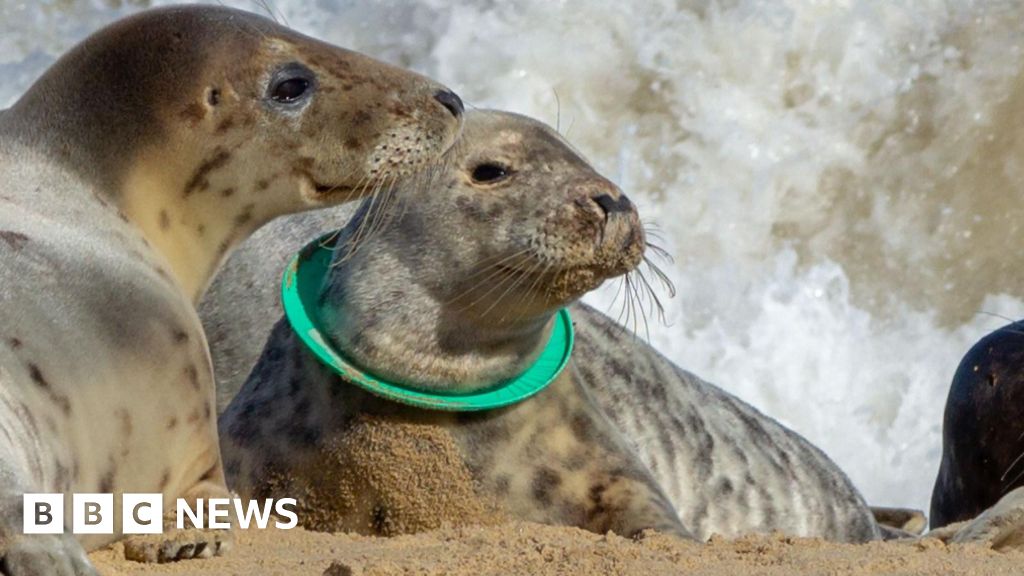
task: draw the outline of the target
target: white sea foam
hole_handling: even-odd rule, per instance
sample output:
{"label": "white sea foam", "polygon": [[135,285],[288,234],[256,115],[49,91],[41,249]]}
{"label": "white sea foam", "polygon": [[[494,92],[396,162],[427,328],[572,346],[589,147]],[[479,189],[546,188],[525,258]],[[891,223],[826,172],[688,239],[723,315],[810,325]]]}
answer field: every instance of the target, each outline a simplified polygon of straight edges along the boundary
{"label": "white sea foam", "polygon": [[[971,343],[1004,320],[983,312],[1017,318],[1024,314],[1021,247],[1024,210],[1024,8],[1018,1],[724,0],[637,1],[407,1],[275,0],[279,16],[301,31],[422,71],[451,85],[472,105],[516,110],[556,124],[599,168],[619,182],[661,229],[676,264],[666,267],[680,292],[668,305],[668,326],[651,325],[651,342],[682,366],[732,391],[807,436],[838,461],[873,503],[926,508],[940,454],[942,405],[956,364]],[[12,101],[53,58],[98,25],[135,8],[96,1],[41,3],[0,0],[0,105]],[[607,307],[615,291],[611,286],[588,299]],[[224,2],[258,11],[255,2]]]}

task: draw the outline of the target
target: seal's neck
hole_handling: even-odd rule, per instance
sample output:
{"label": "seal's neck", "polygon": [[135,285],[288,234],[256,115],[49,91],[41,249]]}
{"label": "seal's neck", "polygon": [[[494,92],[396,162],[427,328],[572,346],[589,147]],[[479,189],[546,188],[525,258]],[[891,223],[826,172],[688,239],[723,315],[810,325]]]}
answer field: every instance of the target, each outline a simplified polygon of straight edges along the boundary
{"label": "seal's neck", "polygon": [[[369,240],[350,256],[343,255],[344,249],[339,250],[321,294],[318,316],[333,344],[360,367],[382,378],[432,392],[470,392],[485,389],[521,374],[535,362],[550,337],[555,311],[527,317],[496,318],[465,311],[463,303],[448,302],[422,271],[444,270],[431,251],[415,247],[384,231]],[[343,246],[346,238],[342,235],[337,245]]]}
{"label": "seal's neck", "polygon": [[173,155],[160,150],[139,160],[127,174],[119,190],[112,194],[111,200],[133,224],[139,228],[152,246],[168,260],[173,273],[186,293],[195,301],[199,299],[222,261],[232,249],[260,226],[277,215],[299,211],[306,208],[294,190],[284,190],[297,184],[286,174],[277,179],[263,167],[248,166],[244,159],[244,146],[229,151],[228,147],[197,148],[201,152]]}

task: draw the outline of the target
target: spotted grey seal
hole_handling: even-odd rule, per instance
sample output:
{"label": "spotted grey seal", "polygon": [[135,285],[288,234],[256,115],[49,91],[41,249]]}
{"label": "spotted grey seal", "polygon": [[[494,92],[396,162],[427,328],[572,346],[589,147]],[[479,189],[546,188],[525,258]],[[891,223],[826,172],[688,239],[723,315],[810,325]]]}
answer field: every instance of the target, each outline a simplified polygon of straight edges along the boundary
{"label": "spotted grey seal", "polygon": [[[462,107],[456,95],[426,78],[312,39],[254,15],[221,7],[180,6],[141,13],[101,30],[64,55],[11,108],[0,113],[0,313],[0,551],[6,575],[93,574],[82,550],[104,545],[119,535],[22,535],[22,493],[31,492],[65,493],[70,522],[71,493],[107,493],[160,492],[173,510],[173,499],[226,495],[214,418],[213,378],[205,337],[193,305],[222,258],[257,226],[277,215],[366,196],[381,183],[436,161],[460,134]],[[201,542],[181,542],[159,550],[126,548],[139,559],[160,560],[212,554],[221,540],[203,534]]]}
{"label": "spotted grey seal", "polygon": [[[229,482],[244,495],[261,498],[287,493],[307,498],[305,510],[315,527],[386,533],[433,526],[450,516],[485,520],[491,507],[520,518],[631,534],[648,527],[701,538],[779,530],[791,534],[860,542],[880,537],[871,513],[844,474],[809,442],[725,392],[679,369],[601,314],[583,304],[573,304],[577,346],[568,369],[551,387],[516,405],[487,412],[450,413],[426,411],[381,399],[343,381],[309,352],[285,320],[274,326],[252,374],[219,419]],[[636,264],[645,241],[634,208],[616,187],[600,176],[555,132],[532,120],[508,113],[471,112],[462,141],[451,155],[447,170],[397,192],[404,209],[350,255],[345,247],[354,227],[374,214],[365,206],[332,245],[337,251],[318,304],[326,337],[358,366],[392,380],[417,383],[423,389],[475,389],[522,371],[545,341],[555,310]],[[272,316],[274,303],[249,299],[239,333],[230,336],[233,316],[222,301],[205,302],[205,318],[233,343],[260,341],[269,329],[253,319]],[[210,295],[249,294],[260,283],[276,284],[252,258],[229,281]],[[242,251],[263,262],[282,259],[270,236]],[[290,220],[284,225],[314,238],[317,222]],[[463,500],[475,497],[483,503],[468,512]],[[225,347],[213,342],[215,359]]]}

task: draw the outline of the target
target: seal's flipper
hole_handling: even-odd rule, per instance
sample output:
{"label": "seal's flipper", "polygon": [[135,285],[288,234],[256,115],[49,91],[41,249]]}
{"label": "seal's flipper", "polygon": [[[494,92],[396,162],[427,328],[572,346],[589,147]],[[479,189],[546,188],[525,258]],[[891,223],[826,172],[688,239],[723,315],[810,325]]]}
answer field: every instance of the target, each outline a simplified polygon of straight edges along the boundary
{"label": "seal's flipper", "polygon": [[[128,537],[124,541],[124,553],[126,559],[138,562],[151,563],[164,563],[196,558],[208,558],[221,555],[229,551],[234,543],[233,529],[221,529],[197,528],[186,520],[187,525],[182,529],[177,529],[176,512],[172,510],[164,514],[164,532],[160,534]],[[203,479],[183,497],[192,509],[201,508],[200,499],[207,502],[212,498],[229,498],[233,496],[223,486],[223,475],[218,464],[216,473],[212,479]],[[228,519],[233,527],[237,525],[235,514],[230,514]]]}
{"label": "seal's flipper", "polygon": [[883,536],[886,540],[904,537],[903,535],[889,536],[889,532],[898,533],[904,533],[908,536],[919,536],[923,534],[928,525],[928,520],[923,511],[904,508],[878,507],[869,507],[870,510],[876,521],[883,530]]}
{"label": "seal's flipper", "polygon": [[927,534],[940,538],[948,538],[948,542],[977,544],[1001,551],[1016,550],[1024,550],[1024,486],[1009,492],[993,506],[971,521],[949,526]]}

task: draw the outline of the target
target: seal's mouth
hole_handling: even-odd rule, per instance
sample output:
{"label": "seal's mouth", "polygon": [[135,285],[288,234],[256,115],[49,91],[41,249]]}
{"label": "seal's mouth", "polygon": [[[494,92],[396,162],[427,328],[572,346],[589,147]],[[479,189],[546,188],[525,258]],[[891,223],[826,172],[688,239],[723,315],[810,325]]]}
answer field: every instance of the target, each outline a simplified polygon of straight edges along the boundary
{"label": "seal's mouth", "polygon": [[367,194],[364,187],[356,187],[345,185],[324,183],[316,180],[307,174],[299,174],[298,179],[298,185],[301,196],[308,202],[313,204],[334,203],[357,199]]}
{"label": "seal's mouth", "polygon": [[314,182],[315,190],[318,195],[327,195],[342,192],[353,192],[355,188],[339,185],[329,185],[319,184]]}

